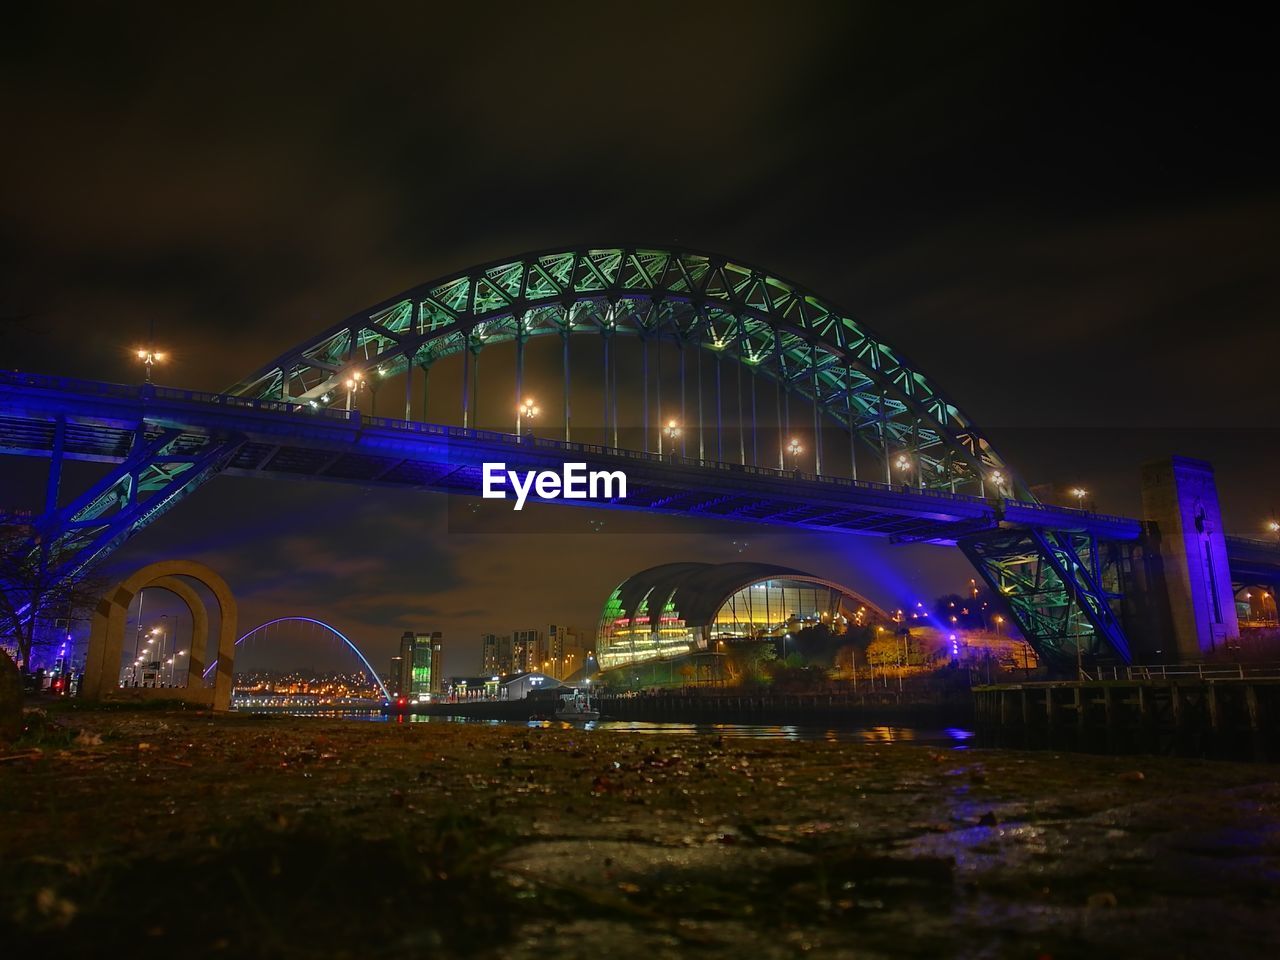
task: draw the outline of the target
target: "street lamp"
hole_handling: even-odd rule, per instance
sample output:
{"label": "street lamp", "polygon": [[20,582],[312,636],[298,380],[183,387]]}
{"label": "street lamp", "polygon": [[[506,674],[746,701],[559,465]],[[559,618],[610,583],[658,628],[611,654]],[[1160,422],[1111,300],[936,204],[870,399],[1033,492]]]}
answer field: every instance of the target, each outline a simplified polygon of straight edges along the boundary
{"label": "street lamp", "polygon": [[165,361],[165,355],[163,352],[155,351],[149,348],[137,350],[137,358],[144,363],[145,371],[145,383],[149,385],[152,381],[152,368],[153,364]]}
{"label": "street lamp", "polygon": [[346,405],[345,408],[349,412],[352,408],[352,400],[353,394],[363,386],[363,374],[358,370],[354,372],[343,382],[347,389]]}
{"label": "street lamp", "polygon": [[1273,519],[1268,521],[1266,525],[1267,529],[1276,536],[1278,541],[1280,541],[1280,521]]}
{"label": "street lamp", "polygon": [[663,453],[662,446],[663,434],[671,441],[671,449],[674,457],[676,446],[676,442],[681,435],[681,426],[677,420],[673,419],[667,423],[665,428],[660,431],[659,436],[659,455]]}
{"label": "street lamp", "polygon": [[787,451],[792,457],[792,466],[793,470],[798,469],[798,455],[803,452],[803,448],[798,439],[792,437],[787,446]]}
{"label": "street lamp", "polygon": [[516,432],[517,436],[521,435],[523,422],[525,420],[531,421],[539,414],[540,410],[532,399],[524,399],[518,408],[517,415]]}
{"label": "street lamp", "polygon": [[[139,656],[139,661],[143,668],[141,686],[147,686],[147,672],[156,662],[154,645],[159,628],[154,628],[149,631]],[[152,679],[158,686],[158,675]]]}
{"label": "street lamp", "polygon": [[997,496],[1004,496],[1006,479],[1001,471],[994,471],[991,475],[991,480],[997,491]]}
{"label": "street lamp", "polygon": [[1084,509],[1084,501],[1088,494],[1088,491],[1083,488],[1077,487],[1070,491],[1071,496],[1076,500],[1078,509]]}

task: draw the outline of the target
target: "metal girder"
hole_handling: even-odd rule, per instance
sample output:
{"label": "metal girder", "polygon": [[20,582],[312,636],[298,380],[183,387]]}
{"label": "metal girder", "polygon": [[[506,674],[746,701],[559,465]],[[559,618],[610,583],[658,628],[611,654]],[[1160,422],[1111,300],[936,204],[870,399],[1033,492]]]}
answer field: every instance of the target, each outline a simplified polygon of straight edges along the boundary
{"label": "metal girder", "polygon": [[1073,672],[1078,664],[1091,664],[1101,661],[1132,663],[1132,653],[1112,604],[1120,600],[1120,555],[1092,535],[1023,527],[971,534],[956,541],[991,590],[1004,600],[1027,641],[1055,672]]}
{"label": "metal girder", "polygon": [[[134,534],[189,495],[228,463],[242,442],[242,438],[192,434],[180,429],[158,429],[141,422],[136,429],[134,448],[125,459],[92,486],[60,509],[54,504],[32,522],[39,539],[32,547],[39,550],[52,578],[71,581]],[[59,486],[61,478],[53,475],[61,466],[56,460],[51,465],[50,487]]]}
{"label": "metal girder", "polygon": [[505,341],[568,333],[625,334],[686,344],[732,359],[783,384],[789,392],[813,401],[827,418],[864,439],[874,455],[888,460],[906,451],[914,459],[922,486],[983,495],[988,477],[999,470],[1017,496],[1028,497],[1026,488],[973,424],[923,373],[859,321],[797,284],[729,258],[693,251],[637,247],[605,247],[541,252],[476,267],[406,290],[346,319],[286,353],[231,388],[233,395],[338,405],[345,398],[339,384],[355,370],[370,378],[398,375],[414,364],[426,366],[442,357]]}

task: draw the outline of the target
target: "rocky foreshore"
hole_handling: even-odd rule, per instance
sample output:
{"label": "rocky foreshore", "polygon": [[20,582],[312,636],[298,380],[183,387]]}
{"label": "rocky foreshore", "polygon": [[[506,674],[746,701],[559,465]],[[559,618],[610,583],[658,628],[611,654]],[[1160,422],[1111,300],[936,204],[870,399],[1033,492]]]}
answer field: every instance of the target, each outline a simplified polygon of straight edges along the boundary
{"label": "rocky foreshore", "polygon": [[1280,920],[1280,768],[1269,765],[971,750],[850,742],[783,742],[467,724],[363,723],[132,709],[100,711],[64,707],[52,716],[27,713],[27,732],[0,756],[0,926],[6,948],[60,955],[343,957],[646,957],[923,957],[1272,956]]}

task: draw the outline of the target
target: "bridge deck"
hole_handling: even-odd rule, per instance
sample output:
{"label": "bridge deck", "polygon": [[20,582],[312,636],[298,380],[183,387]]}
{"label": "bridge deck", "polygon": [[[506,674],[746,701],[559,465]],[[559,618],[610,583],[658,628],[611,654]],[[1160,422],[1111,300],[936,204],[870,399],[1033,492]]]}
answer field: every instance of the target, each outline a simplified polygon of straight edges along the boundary
{"label": "bridge deck", "polygon": [[478,497],[484,462],[504,462],[514,470],[558,470],[567,461],[584,461],[593,469],[625,470],[629,497],[595,506],[713,517],[951,544],[958,535],[1009,523],[1088,532],[1107,539],[1134,540],[1141,534],[1138,520],[1028,502],[988,499],[951,492],[622,449],[592,444],[366,416],[356,412],[158,387],[139,387],[21,374],[0,374],[0,453],[49,457],[55,448],[58,420],[63,422],[62,455],[68,459],[121,463],[128,455],[140,431],[148,439],[167,429],[180,429],[186,454],[196,454],[213,441],[234,439],[239,445],[224,471],[229,474],[301,478],[436,490]]}

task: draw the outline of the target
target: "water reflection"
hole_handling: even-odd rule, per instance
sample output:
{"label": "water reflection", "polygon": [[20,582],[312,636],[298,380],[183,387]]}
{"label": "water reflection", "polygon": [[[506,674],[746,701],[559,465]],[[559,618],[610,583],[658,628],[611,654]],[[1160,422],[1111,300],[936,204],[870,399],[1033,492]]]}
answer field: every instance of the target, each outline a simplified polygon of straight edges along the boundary
{"label": "water reflection", "polygon": [[862,742],[872,744],[909,743],[965,749],[974,732],[958,728],[927,729],[893,726],[849,727],[714,723],[696,724],[692,723],[600,720],[583,723],[570,723],[558,721],[517,721],[481,720],[421,715],[411,715],[408,722],[419,723],[473,723],[493,725],[511,724],[534,729],[579,729],[645,735],[707,736],[713,735],[729,739],[756,739],[790,741]]}
{"label": "water reflection", "polygon": [[963,750],[968,748],[974,732],[963,728],[927,729],[884,725],[855,727],[714,723],[692,723],[602,720],[576,723],[542,720],[535,721],[482,719],[414,714],[389,716],[378,711],[329,709],[273,710],[272,714],[374,722],[468,724],[496,726],[517,726],[532,729],[572,729],[613,732],[641,735],[716,736],[728,739],[753,739],[804,742],[860,742],[870,744],[915,744]]}

